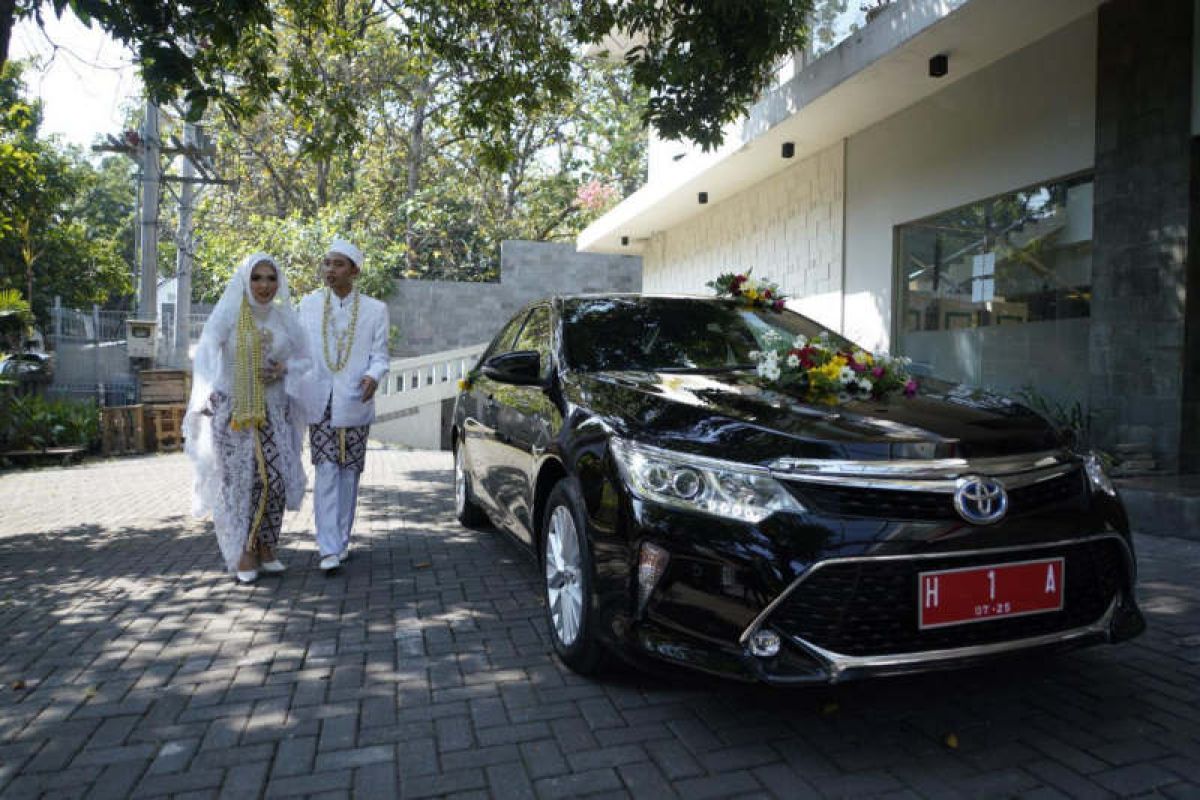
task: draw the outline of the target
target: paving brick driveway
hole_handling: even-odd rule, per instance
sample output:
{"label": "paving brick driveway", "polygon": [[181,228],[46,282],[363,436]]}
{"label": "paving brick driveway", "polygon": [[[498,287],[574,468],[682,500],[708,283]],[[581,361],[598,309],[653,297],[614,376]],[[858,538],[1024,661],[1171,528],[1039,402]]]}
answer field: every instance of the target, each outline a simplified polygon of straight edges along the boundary
{"label": "paving brick driveway", "polygon": [[1030,663],[821,689],[778,691],[687,677],[667,680],[616,668],[594,682],[578,679],[556,664],[544,635],[533,565],[495,532],[462,530],[452,521],[448,454],[372,450],[364,480],[357,552],[340,575],[328,579],[316,571],[310,507],[286,519],[283,551],[289,573],[244,589],[222,575],[212,534],[187,516],[188,468],[182,456],[155,456],[0,475],[0,791],[4,797],[294,796],[645,797],[815,796],[992,797],[1200,796],[1200,542],[1141,538],[1142,599],[1152,627],[1141,640]]}

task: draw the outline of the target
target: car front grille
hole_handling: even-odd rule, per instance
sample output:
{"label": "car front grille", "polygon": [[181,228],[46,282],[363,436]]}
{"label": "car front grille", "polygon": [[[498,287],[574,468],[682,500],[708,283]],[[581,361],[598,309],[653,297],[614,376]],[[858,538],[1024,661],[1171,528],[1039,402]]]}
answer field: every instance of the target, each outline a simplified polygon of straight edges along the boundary
{"label": "car front grille", "polygon": [[[806,483],[802,481],[783,480],[784,485],[805,507],[821,513],[835,516],[881,518],[901,520],[941,520],[958,518],[951,494],[943,492],[898,490],[828,483]],[[1084,484],[1081,470],[1073,471],[1026,486],[1016,487],[1008,491],[1010,516],[1032,513],[1068,503],[1079,504],[1083,497]]]}
{"label": "car front grille", "polygon": [[[869,559],[829,563],[812,571],[766,620],[767,626],[830,651],[851,656],[872,656],[981,645],[1065,631],[1090,625],[1102,616],[1124,583],[1127,566],[1122,543],[1110,537],[1049,548],[915,559]],[[999,564],[1060,556],[1066,559],[1064,608],[1059,611],[922,630],[918,626],[918,574],[926,571]]]}

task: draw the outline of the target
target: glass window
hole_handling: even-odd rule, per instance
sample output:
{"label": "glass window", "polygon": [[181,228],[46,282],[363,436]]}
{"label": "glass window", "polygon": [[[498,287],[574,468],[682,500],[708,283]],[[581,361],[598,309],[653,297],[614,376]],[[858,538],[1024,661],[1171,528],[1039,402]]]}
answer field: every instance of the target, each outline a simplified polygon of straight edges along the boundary
{"label": "glass window", "polygon": [[528,316],[524,325],[513,346],[513,351],[528,350],[537,351],[540,355],[541,374],[545,376],[549,374],[551,359],[551,341],[552,337],[550,308],[544,306],[538,306],[533,309]]}
{"label": "glass window", "polygon": [[495,355],[501,354],[510,351],[513,340],[519,327],[527,316],[523,314],[519,314],[508,322],[496,337],[488,349],[480,359],[480,363]]}
{"label": "glass window", "polygon": [[950,210],[897,228],[898,286],[899,290],[898,351],[928,365],[934,372],[948,378],[991,388],[1011,389],[1035,383],[1041,370],[1066,370],[1058,384],[1072,384],[1060,397],[1081,393],[1086,379],[1087,331],[1091,294],[1093,183],[1090,176],[1047,183]]}

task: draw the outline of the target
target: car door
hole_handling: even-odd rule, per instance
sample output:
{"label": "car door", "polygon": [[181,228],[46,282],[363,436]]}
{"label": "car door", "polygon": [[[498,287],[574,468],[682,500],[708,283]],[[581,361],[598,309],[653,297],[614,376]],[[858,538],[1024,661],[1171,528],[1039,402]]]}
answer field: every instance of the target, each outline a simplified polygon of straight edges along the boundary
{"label": "car door", "polygon": [[[503,395],[506,386],[488,378],[478,366],[471,374],[468,387],[459,398],[464,405],[462,416],[462,433],[466,467],[478,499],[501,516],[506,512],[497,499],[497,482],[503,478],[496,473],[503,468],[497,446],[497,420],[499,404],[497,393]],[[505,325],[480,360],[480,366],[489,358],[510,351],[512,343],[528,312],[523,310]]]}
{"label": "car door", "polygon": [[552,349],[552,314],[549,305],[539,305],[532,308],[512,346],[512,351],[533,351],[538,353],[542,383],[538,385],[511,385],[506,388],[503,401],[497,411],[497,457],[504,462],[504,482],[496,488],[502,493],[497,499],[503,506],[505,514],[518,524],[517,535],[532,543],[533,519],[533,496],[537,464],[556,430],[560,427],[560,416],[546,392],[546,384],[553,370]]}

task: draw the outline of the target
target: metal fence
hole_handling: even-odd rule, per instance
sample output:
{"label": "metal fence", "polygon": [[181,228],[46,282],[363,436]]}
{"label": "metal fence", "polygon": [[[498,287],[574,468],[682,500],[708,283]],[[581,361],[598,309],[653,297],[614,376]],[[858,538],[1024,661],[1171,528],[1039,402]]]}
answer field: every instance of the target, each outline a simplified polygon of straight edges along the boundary
{"label": "metal fence", "polygon": [[[46,347],[53,355],[54,372],[52,381],[45,389],[46,395],[94,400],[102,406],[123,405],[138,402],[136,367],[131,365],[127,345],[126,321],[137,317],[134,312],[101,310],[97,307],[87,310],[68,308],[56,302],[52,308]],[[174,347],[174,321],[168,308],[157,338],[155,366],[160,367],[187,368],[192,345],[198,340],[208,315],[207,311],[191,314],[189,321],[189,340],[183,348]]]}

